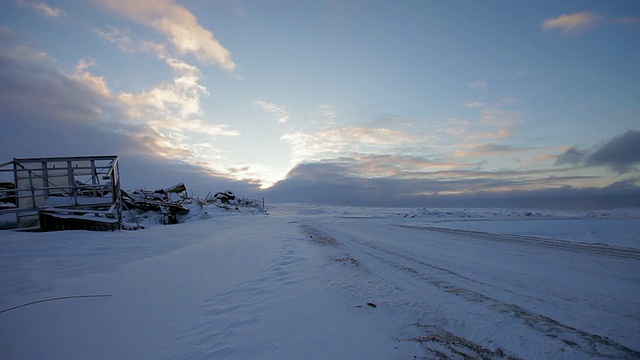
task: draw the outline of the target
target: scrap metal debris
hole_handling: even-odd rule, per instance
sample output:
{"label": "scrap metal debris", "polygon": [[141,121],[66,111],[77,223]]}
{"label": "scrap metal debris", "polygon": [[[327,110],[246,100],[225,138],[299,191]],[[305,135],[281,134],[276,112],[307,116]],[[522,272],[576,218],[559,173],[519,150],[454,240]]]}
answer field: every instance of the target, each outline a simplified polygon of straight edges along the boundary
{"label": "scrap metal debris", "polygon": [[[136,209],[142,212],[152,211],[161,215],[161,222],[165,224],[178,224],[178,215],[186,215],[190,211],[181,203],[189,198],[185,184],[183,182],[167,188],[154,190],[139,189],[129,192],[121,189],[121,199],[127,210],[132,210]],[[178,194],[180,200],[175,200],[171,199],[170,194]]]}

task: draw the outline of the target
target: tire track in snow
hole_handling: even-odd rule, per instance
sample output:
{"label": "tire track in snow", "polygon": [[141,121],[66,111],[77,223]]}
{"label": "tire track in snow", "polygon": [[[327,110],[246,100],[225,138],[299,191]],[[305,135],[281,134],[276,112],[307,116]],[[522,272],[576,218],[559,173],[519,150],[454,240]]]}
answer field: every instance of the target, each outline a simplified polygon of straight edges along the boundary
{"label": "tire track in snow", "polygon": [[[633,350],[606,337],[590,333],[562,323],[550,317],[530,311],[514,304],[509,304],[476,291],[454,285],[448,281],[439,279],[434,272],[483,285],[487,285],[469,278],[450,270],[428,263],[416,258],[358,238],[354,236],[342,233],[353,243],[368,249],[363,252],[380,263],[409,275],[421,281],[429,284],[445,292],[471,302],[486,304],[493,310],[507,316],[521,320],[523,324],[547,336],[561,341],[571,347],[579,350],[591,356],[599,357],[628,358],[640,358],[640,352]],[[337,239],[310,225],[301,225],[305,233],[312,234],[320,238],[322,243],[345,248],[346,246]],[[585,252],[594,253],[587,245],[560,242],[548,239],[542,246],[546,246],[568,250],[577,248]],[[477,234],[472,232],[435,228],[436,231],[491,239],[492,234],[486,233]],[[498,241],[520,241],[527,244],[540,240],[536,238],[513,236],[500,237],[503,239]],[[626,257],[616,249],[603,248],[606,250],[614,250],[609,256]],[[432,230],[432,228],[409,226],[404,227]]]}
{"label": "tire track in snow", "polygon": [[441,233],[459,235],[469,237],[476,239],[520,244],[544,247],[575,252],[586,253],[617,258],[623,258],[636,260],[640,260],[640,250],[631,248],[625,248],[612,246],[591,244],[578,243],[567,241],[519,235],[507,234],[500,234],[477,231],[452,229],[446,228],[427,226],[399,224],[394,226],[424,230]]}

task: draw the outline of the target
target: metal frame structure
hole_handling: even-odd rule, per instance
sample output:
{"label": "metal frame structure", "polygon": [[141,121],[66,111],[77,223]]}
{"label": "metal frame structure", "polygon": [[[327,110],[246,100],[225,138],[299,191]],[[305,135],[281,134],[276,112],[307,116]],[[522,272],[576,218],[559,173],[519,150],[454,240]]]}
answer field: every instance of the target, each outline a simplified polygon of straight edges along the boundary
{"label": "metal frame structure", "polygon": [[106,216],[117,219],[118,229],[122,223],[120,180],[117,156],[79,156],[77,157],[15,158],[11,161],[0,165],[0,179],[12,178],[15,189],[0,189],[0,198],[12,199],[16,207],[0,210],[0,214],[3,218],[13,215],[16,221],[8,227],[35,229],[40,228],[39,213],[44,210],[77,215],[93,214],[97,216]]}

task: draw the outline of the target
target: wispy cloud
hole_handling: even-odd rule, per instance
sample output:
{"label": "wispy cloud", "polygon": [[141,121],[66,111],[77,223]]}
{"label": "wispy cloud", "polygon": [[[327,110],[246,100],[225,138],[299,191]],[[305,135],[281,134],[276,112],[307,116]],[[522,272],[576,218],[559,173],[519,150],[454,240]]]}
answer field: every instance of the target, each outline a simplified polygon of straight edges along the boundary
{"label": "wispy cloud", "polygon": [[511,130],[507,128],[501,128],[491,131],[477,131],[471,132],[467,135],[466,140],[469,141],[474,141],[482,139],[483,140],[495,140],[508,138],[512,136]]}
{"label": "wispy cloud", "polygon": [[455,153],[456,156],[461,157],[478,157],[491,155],[504,154],[513,154],[518,153],[529,150],[528,148],[520,148],[502,144],[490,143],[488,144],[483,144],[470,146],[468,150],[457,150]]}
{"label": "wispy cloud", "polygon": [[155,55],[172,69],[173,81],[160,83],[143,92],[135,93],[123,92],[117,95],[116,100],[125,106],[125,113],[132,119],[143,119],[159,129],[159,133],[172,133],[176,137],[180,137],[183,132],[191,132],[215,136],[236,136],[240,134],[236,131],[231,129],[226,125],[212,125],[195,118],[203,115],[201,104],[201,97],[209,95],[205,86],[200,83],[201,73],[199,68],[183,60],[172,55],[166,48],[164,44],[151,41],[139,43],[131,39],[127,31],[109,26],[107,31],[96,29],[92,30],[101,38],[116,45],[125,52],[147,52]]}
{"label": "wispy cloud", "polygon": [[558,30],[565,34],[579,34],[592,29],[598,26],[608,24],[628,26],[638,24],[640,23],[640,17],[625,17],[613,18],[602,16],[592,12],[584,11],[575,13],[561,15],[557,17],[545,20],[542,24],[542,28],[548,30]]}
{"label": "wispy cloud", "polygon": [[619,18],[614,18],[609,20],[610,23],[621,25],[630,26],[638,24],[640,24],[640,17],[621,17]]}
{"label": "wispy cloud", "polygon": [[386,128],[375,128],[360,126],[346,126],[341,127],[322,129],[315,132],[295,132],[284,135],[280,138],[291,145],[292,151],[292,158],[297,162],[327,158],[333,158],[347,154],[377,154],[388,153],[396,148],[409,147],[417,144],[422,139],[412,134]]}
{"label": "wispy cloud", "polygon": [[342,157],[330,161],[333,163],[344,165],[350,169],[350,174],[354,176],[367,177],[393,177],[409,179],[410,178],[432,178],[444,172],[455,171],[461,167],[468,164],[455,163],[436,159],[432,159],[422,156],[395,154],[360,154],[353,157]]}
{"label": "wispy cloud", "polygon": [[44,2],[39,2],[27,0],[18,0],[18,4],[22,6],[31,8],[41,12],[43,14],[52,17],[59,17],[65,15],[64,10],[49,5]]}
{"label": "wispy cloud", "polygon": [[469,108],[474,108],[486,106],[484,102],[476,101],[470,101],[472,102],[468,102],[464,105]]}
{"label": "wispy cloud", "polygon": [[173,45],[183,54],[192,53],[201,61],[208,63],[216,63],[227,71],[233,71],[236,66],[231,57],[230,53],[214,36],[212,32],[202,27],[193,13],[184,7],[171,0],[140,0],[136,1],[124,0],[112,0],[108,1],[101,1],[102,5],[134,20],[151,27],[164,34]]}
{"label": "wispy cloud", "polygon": [[290,117],[285,106],[279,105],[262,100],[254,101],[253,105],[258,106],[269,112],[274,115],[278,122],[282,124],[286,123],[290,118]]}
{"label": "wispy cloud", "polygon": [[159,59],[166,61],[169,59],[176,59],[177,56],[172,55],[171,51],[168,50],[166,44],[150,40],[142,41],[135,41],[130,35],[128,30],[118,28],[108,25],[106,30],[95,28],[92,29],[93,33],[102,39],[117,46],[120,50],[126,53],[133,53],[142,52],[154,54]]}
{"label": "wispy cloud", "polygon": [[543,29],[552,30],[557,29],[566,34],[569,33],[579,33],[589,29],[597,25],[602,20],[599,16],[593,13],[587,11],[570,14],[566,14],[553,18],[545,20],[542,25]]}
{"label": "wispy cloud", "polygon": [[[118,107],[124,115],[122,122],[136,126],[145,126],[147,131],[131,135],[137,142],[142,144],[153,153],[168,158],[180,159],[194,165],[204,167],[218,174],[238,179],[238,176],[245,178],[246,174],[229,172],[229,159],[223,158],[222,153],[211,140],[220,137],[231,137],[241,135],[227,124],[214,124],[203,119],[204,113],[201,105],[202,97],[210,95],[207,89],[201,82],[202,73],[198,67],[185,61],[164,43],[150,40],[141,41],[130,38],[129,31],[109,26],[105,30],[93,29],[94,33],[104,40],[116,45],[121,50],[128,53],[142,52],[151,53],[168,66],[172,72],[172,79],[151,86],[142,91],[133,92],[125,91],[112,95],[110,99],[113,105]],[[76,76],[81,75],[86,84],[99,84],[100,78],[92,77],[85,69]]]}
{"label": "wispy cloud", "polygon": [[483,81],[476,81],[472,82],[469,82],[467,85],[468,88],[473,89],[484,89],[488,88],[488,83],[487,83]]}
{"label": "wispy cloud", "polygon": [[209,138],[223,136],[238,136],[239,132],[231,129],[227,124],[211,124],[198,118],[203,115],[200,97],[208,94],[206,88],[199,83],[200,73],[198,68],[178,59],[168,57],[165,62],[173,69],[174,77],[173,82],[163,82],[144,92],[138,93],[122,93],[117,96],[117,102],[124,106],[124,111],[133,122],[140,121],[145,122],[159,133],[168,136],[168,142],[190,145],[192,140],[192,135],[205,136]]}
{"label": "wispy cloud", "polygon": [[74,80],[83,85],[89,87],[93,91],[99,94],[104,97],[108,98],[111,96],[111,92],[106,81],[104,77],[92,75],[88,70],[91,67],[95,66],[96,63],[94,59],[89,58],[87,59],[81,59],[78,63],[76,67],[75,71],[71,76]]}
{"label": "wispy cloud", "polygon": [[179,59],[173,58],[164,59],[168,66],[172,69],[174,76],[173,81],[161,83],[146,91],[139,93],[123,93],[118,96],[119,101],[126,103],[135,114],[141,113],[135,117],[155,119],[160,117],[179,118],[188,118],[192,116],[198,116],[202,115],[200,100],[203,95],[208,95],[207,89],[199,83],[200,76],[200,72],[198,68]]}
{"label": "wispy cloud", "polygon": [[319,111],[321,117],[327,126],[332,126],[336,125],[336,121],[338,117],[338,114],[334,108],[330,105],[320,105],[318,108],[318,113]]}
{"label": "wispy cloud", "polygon": [[96,28],[92,29],[94,33],[103,39],[109,42],[117,45],[120,50],[131,53],[132,52],[140,51],[139,47],[136,46],[131,38],[127,32],[109,25],[107,31],[104,31]]}
{"label": "wispy cloud", "polygon": [[0,26],[0,39],[10,39],[14,37],[15,35],[13,31],[9,28],[5,26]]}
{"label": "wispy cloud", "polygon": [[517,111],[510,111],[504,110],[497,108],[493,107],[491,108],[487,108],[482,110],[481,117],[483,124],[491,126],[506,128],[512,128],[517,120],[522,115]]}
{"label": "wispy cloud", "polygon": [[451,137],[455,137],[456,141],[450,141],[451,146],[456,143],[468,145],[479,142],[494,141],[511,137],[518,121],[521,116],[519,112],[511,110],[509,111],[500,109],[492,106],[483,105],[481,106],[471,106],[479,109],[479,118],[474,120],[453,118],[448,120],[447,132]]}
{"label": "wispy cloud", "polygon": [[18,59],[22,59],[29,62],[33,61],[37,62],[42,61],[49,63],[55,62],[53,58],[46,53],[45,52],[37,51],[33,49],[26,46],[20,45],[15,50],[12,55],[13,56]]}

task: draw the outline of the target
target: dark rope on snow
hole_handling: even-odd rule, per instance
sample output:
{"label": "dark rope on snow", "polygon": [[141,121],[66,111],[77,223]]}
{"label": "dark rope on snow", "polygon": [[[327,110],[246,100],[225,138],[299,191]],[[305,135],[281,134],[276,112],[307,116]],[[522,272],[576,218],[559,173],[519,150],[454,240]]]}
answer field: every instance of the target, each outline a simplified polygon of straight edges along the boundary
{"label": "dark rope on snow", "polygon": [[40,303],[59,300],[79,298],[90,298],[105,297],[109,297],[112,295],[106,294],[96,294],[94,295],[82,295],[66,296],[46,299],[35,301],[28,303],[16,306],[0,311],[0,313],[2,313],[17,309],[23,307],[35,304]]}

